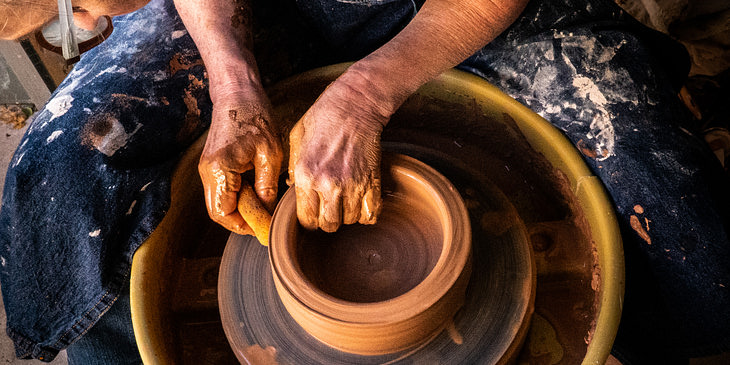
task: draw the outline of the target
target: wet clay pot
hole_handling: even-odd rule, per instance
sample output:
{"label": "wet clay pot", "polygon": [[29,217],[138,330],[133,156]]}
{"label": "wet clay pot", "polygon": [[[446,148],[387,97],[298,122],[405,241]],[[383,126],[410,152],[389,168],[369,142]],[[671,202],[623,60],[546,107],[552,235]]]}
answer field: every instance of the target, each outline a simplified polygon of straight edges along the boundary
{"label": "wet clay pot", "polygon": [[471,227],[463,199],[449,181],[435,170],[413,158],[398,154],[385,154],[382,165],[383,209],[375,225],[347,225],[332,233],[305,230],[298,223],[296,216],[296,200],[293,188],[284,195],[274,214],[271,227],[270,258],[276,290],[287,311],[300,326],[318,340],[342,351],[364,355],[376,355],[408,350],[422,344],[439,333],[463,304],[467,284],[471,270]]}

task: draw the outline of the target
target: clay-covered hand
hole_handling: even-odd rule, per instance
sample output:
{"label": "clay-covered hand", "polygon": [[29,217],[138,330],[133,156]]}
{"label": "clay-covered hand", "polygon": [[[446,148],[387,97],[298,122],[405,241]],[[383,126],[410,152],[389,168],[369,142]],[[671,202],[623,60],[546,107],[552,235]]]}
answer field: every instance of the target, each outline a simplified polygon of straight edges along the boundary
{"label": "clay-covered hand", "polygon": [[226,106],[214,105],[213,120],[199,164],[199,172],[203,182],[206,205],[209,214],[213,220],[229,230],[241,234],[256,234],[252,228],[256,226],[256,222],[247,223],[237,208],[241,192],[250,188],[241,176],[244,172],[254,169],[254,191],[261,203],[258,208],[252,205],[251,209],[265,209],[269,211],[257,212],[251,216],[268,216],[276,202],[279,175],[283,156],[281,140],[272,121],[269,103],[265,99]]}
{"label": "clay-covered hand", "polygon": [[292,129],[290,136],[289,182],[295,186],[298,221],[307,229],[319,228],[328,232],[335,232],[341,225],[354,223],[375,224],[381,205],[380,159],[381,155],[380,135],[390,115],[378,101],[341,77],[329,86]]}

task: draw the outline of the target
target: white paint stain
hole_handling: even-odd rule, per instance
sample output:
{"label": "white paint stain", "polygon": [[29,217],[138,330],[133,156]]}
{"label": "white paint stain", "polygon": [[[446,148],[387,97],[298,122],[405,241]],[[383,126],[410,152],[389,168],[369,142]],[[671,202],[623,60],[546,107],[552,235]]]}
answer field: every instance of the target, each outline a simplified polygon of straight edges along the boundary
{"label": "white paint stain", "polygon": [[96,76],[97,77],[105,74],[114,73],[126,73],[127,69],[123,67],[120,67],[116,65],[113,65],[99,72]]}
{"label": "white paint stain", "polygon": [[187,31],[183,30],[178,30],[172,32],[171,36],[173,40],[178,39],[186,35],[187,33]]}
{"label": "white paint stain", "polygon": [[12,165],[13,168],[17,167],[20,163],[22,160],[24,156],[25,152],[19,153],[21,154],[16,155],[15,160]]}
{"label": "white paint stain", "polygon": [[142,125],[138,124],[134,131],[127,133],[121,123],[115,118],[110,118],[111,128],[108,133],[103,136],[100,136],[98,141],[94,141],[94,147],[102,153],[108,156],[112,156],[116,151],[125,146],[130,137],[136,133],[140,129]]}
{"label": "white paint stain", "polygon": [[63,131],[61,130],[55,130],[46,140],[46,144],[48,144],[52,142],[56,139],[61,135],[63,134]]}
{"label": "white paint stain", "polygon": [[590,131],[587,135],[587,137],[596,139],[596,149],[598,157],[595,160],[602,161],[615,155],[614,149],[615,145],[615,134],[614,127],[608,114],[606,113],[600,113],[595,115],[590,125]]}
{"label": "white paint stain", "polygon": [[89,233],[89,237],[98,237],[100,235],[101,231],[102,230],[98,229],[97,230],[90,232]]}
{"label": "white paint stain", "polygon": [[[615,145],[615,131],[611,120],[612,116],[606,108],[608,101],[606,97],[592,80],[583,76],[576,76],[573,80],[572,85],[576,88],[575,95],[578,98],[590,100],[593,104],[593,108],[590,112],[593,116],[590,123],[590,132],[585,136],[596,140],[595,146],[598,157],[596,159],[601,161],[615,155],[614,147]],[[588,116],[587,112],[584,116]]]}
{"label": "white paint stain", "polygon": [[68,94],[60,95],[50,100],[47,104],[45,109],[49,111],[53,115],[48,122],[52,121],[54,119],[64,115],[72,107],[74,98]]}
{"label": "white paint stain", "polygon": [[157,82],[165,80],[169,78],[169,74],[167,71],[163,70],[158,70],[152,74],[152,79]]}
{"label": "white paint stain", "polygon": [[575,95],[580,98],[587,98],[599,106],[604,106],[607,104],[607,100],[603,94],[592,80],[586,77],[582,76],[578,76],[573,79],[573,86],[577,88]]}

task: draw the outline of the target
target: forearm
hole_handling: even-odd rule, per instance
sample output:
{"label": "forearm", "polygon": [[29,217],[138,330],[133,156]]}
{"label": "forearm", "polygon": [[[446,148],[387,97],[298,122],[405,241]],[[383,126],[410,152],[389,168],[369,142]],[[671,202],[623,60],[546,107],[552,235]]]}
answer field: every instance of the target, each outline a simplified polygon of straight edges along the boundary
{"label": "forearm", "polygon": [[262,90],[252,46],[250,4],[245,0],[175,0],[176,7],[187,29],[194,41],[202,57],[207,70],[210,83],[210,94],[214,103],[225,103],[231,100],[248,100],[252,97],[260,97]]}
{"label": "forearm", "polygon": [[393,113],[403,101],[425,83],[449,68],[458,64],[495,38],[510,25],[523,10],[527,0],[428,0],[407,27],[389,42],[351,67],[345,77],[351,79],[347,82],[363,82],[370,85],[363,86],[375,95],[365,95],[378,101],[382,108],[381,113],[388,115]]}

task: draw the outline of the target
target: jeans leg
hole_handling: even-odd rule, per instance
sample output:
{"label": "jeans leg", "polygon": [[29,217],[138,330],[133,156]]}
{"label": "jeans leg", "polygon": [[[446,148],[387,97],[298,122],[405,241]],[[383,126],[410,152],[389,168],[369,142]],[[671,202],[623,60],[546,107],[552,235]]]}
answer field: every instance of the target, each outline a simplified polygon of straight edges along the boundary
{"label": "jeans leg", "polygon": [[142,362],[136,343],[132,326],[130,304],[129,281],[115,302],[93,327],[67,349],[68,365],[102,365],[141,364]]}

